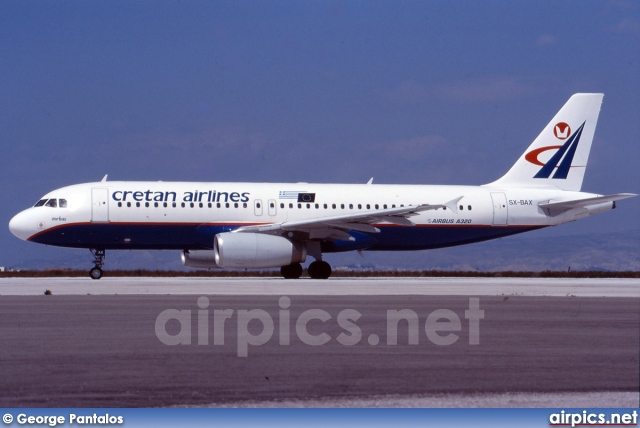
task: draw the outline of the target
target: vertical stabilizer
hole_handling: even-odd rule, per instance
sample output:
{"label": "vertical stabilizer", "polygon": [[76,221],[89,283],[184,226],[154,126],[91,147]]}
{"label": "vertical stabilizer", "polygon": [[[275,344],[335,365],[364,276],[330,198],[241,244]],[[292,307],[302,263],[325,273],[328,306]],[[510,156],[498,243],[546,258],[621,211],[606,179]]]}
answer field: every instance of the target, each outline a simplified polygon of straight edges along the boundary
{"label": "vertical stabilizer", "polygon": [[604,94],[574,94],[564,105],[507,173],[503,177],[487,186],[552,187],[565,190],[580,191],[602,101]]}

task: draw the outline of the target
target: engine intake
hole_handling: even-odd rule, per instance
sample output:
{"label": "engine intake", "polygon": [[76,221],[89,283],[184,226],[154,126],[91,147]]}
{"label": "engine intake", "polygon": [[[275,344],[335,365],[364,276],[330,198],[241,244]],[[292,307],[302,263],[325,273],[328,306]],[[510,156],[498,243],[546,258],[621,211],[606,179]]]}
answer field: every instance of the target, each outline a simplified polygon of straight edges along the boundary
{"label": "engine intake", "polygon": [[304,262],[306,258],[306,246],[300,242],[293,242],[283,237],[270,235],[251,233],[234,233],[228,232],[216,235],[214,239],[214,255],[217,266],[224,268],[266,268],[286,266],[291,264]]}

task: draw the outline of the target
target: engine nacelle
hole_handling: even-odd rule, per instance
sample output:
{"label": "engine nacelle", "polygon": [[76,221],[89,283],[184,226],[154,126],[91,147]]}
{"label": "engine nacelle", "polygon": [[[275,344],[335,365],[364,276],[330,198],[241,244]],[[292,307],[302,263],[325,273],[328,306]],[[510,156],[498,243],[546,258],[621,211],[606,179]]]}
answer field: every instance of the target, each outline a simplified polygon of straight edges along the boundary
{"label": "engine nacelle", "polygon": [[291,264],[304,262],[306,258],[306,246],[300,242],[293,242],[283,237],[263,234],[249,233],[234,233],[228,232],[216,235],[214,239],[214,247],[215,263],[221,268],[268,268],[286,266]]}
{"label": "engine nacelle", "polygon": [[215,255],[213,250],[186,250],[182,252],[181,258],[183,265],[187,267],[196,268],[219,268],[215,260]]}

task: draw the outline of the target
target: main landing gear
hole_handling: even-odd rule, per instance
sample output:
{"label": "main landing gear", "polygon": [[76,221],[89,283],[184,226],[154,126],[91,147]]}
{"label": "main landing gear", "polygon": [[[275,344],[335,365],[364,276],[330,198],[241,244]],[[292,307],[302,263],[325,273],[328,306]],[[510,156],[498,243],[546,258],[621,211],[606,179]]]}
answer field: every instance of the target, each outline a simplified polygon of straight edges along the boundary
{"label": "main landing gear", "polygon": [[286,279],[297,279],[301,276],[303,269],[300,263],[295,263],[290,265],[281,267],[281,275]]}
{"label": "main landing gear", "polygon": [[[329,278],[332,272],[332,269],[328,262],[321,261],[314,261],[309,266],[307,270],[309,275],[312,279],[325,279]],[[301,276],[303,269],[300,263],[297,263],[281,267],[281,275],[286,279],[297,279]]]}
{"label": "main landing gear", "polygon": [[102,267],[104,263],[104,259],[106,255],[106,251],[97,249],[90,249],[90,250],[94,257],[94,263],[95,265],[89,272],[90,277],[94,280],[99,280],[103,276],[103,272]]}
{"label": "main landing gear", "polygon": [[308,268],[308,272],[309,276],[313,279],[328,279],[332,273],[332,269],[328,262],[317,260],[310,264]]}

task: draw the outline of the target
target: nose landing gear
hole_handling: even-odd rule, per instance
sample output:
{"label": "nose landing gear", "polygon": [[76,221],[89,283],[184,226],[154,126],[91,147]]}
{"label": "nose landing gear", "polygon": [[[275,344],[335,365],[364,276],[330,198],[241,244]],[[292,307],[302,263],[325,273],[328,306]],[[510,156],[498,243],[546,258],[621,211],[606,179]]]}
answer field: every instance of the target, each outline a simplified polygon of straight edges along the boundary
{"label": "nose landing gear", "polygon": [[104,263],[104,259],[106,255],[106,251],[103,249],[90,249],[90,250],[94,257],[94,262],[95,266],[89,271],[89,276],[94,280],[99,280],[103,276],[103,272],[102,267]]}

